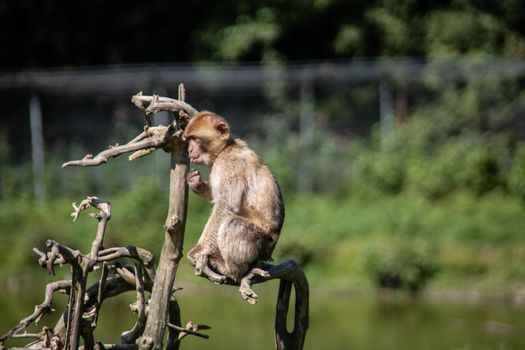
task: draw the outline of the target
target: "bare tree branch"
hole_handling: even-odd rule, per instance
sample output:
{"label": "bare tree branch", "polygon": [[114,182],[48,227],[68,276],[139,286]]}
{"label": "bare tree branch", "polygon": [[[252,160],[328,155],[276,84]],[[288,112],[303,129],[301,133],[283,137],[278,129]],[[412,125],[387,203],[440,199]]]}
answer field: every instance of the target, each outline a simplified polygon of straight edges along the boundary
{"label": "bare tree branch", "polygon": [[172,329],[179,331],[179,340],[181,340],[187,335],[192,335],[206,339],[209,339],[209,335],[198,332],[200,330],[212,329],[211,328],[211,327],[204,325],[200,325],[196,324],[191,321],[189,321],[186,325],[186,327],[182,327],[168,323],[167,326]]}
{"label": "bare tree branch", "polygon": [[153,254],[145,249],[131,245],[126,247],[117,247],[109,248],[99,251],[98,260],[99,262],[115,260],[121,258],[132,258],[141,261],[146,271],[148,279],[153,280],[154,278],[153,258]]}
{"label": "bare tree branch", "polygon": [[[97,350],[136,350],[138,349],[138,345],[134,344],[105,344],[101,342],[97,342],[95,345],[94,349]],[[80,346],[78,350],[86,350],[84,346]],[[41,349],[44,350],[48,350],[46,349]]]}
{"label": "bare tree branch", "polygon": [[140,264],[136,264],[135,267],[136,297],[135,305],[137,309],[137,320],[133,328],[129,331],[122,333],[121,338],[121,342],[124,344],[134,344],[137,339],[143,332],[146,325],[146,304],[144,294],[144,287],[142,273],[142,267]]}
{"label": "bare tree branch", "polygon": [[[186,176],[189,165],[187,146],[180,137],[182,125],[187,121],[184,113],[180,114],[180,108],[172,108],[175,113],[172,125],[176,131],[170,150],[171,155],[168,212],[166,222],[178,222],[175,226],[165,227],[164,242],[161,251],[150,300],[148,318],[143,335],[137,341],[140,349],[145,350],[163,348],[163,341],[166,328],[165,318],[169,310],[173,285],[178,267],[179,262],[182,257],[183,243],[188,197],[188,187],[186,181]],[[170,100],[166,100],[156,97],[156,103],[151,104],[153,97],[138,96],[133,99],[138,107],[143,107],[145,102],[150,102],[149,113],[166,107],[158,104],[164,101],[171,102],[180,106],[186,106]],[[187,115],[195,114],[196,110],[188,108],[184,108]],[[183,102],[183,93],[179,97],[179,102]],[[179,91],[183,91],[182,87]]]}
{"label": "bare tree branch", "polygon": [[105,290],[108,275],[109,271],[109,267],[107,263],[105,261],[102,265],[102,269],[101,274],[99,280],[99,284],[97,296],[96,301],[96,306],[97,314],[96,314],[93,327],[96,327],[97,322],[98,324],[98,319],[100,310],[103,300],[104,288]]}
{"label": "bare tree branch", "polygon": [[48,267],[48,271],[52,267],[56,259],[61,257],[65,263],[68,263],[74,266],[79,266],[79,261],[81,257],[80,251],[72,249],[57,242],[53,240],[46,240],[46,246],[51,249],[51,253],[47,255],[48,257],[47,263]]}
{"label": "bare tree branch", "polygon": [[[147,96],[142,94],[144,93],[140,92],[132,97],[132,102],[137,107],[146,111],[146,113],[155,113],[159,111],[168,111],[177,112],[180,110],[182,110],[191,116],[195,115],[198,111],[193,107],[181,99],[177,100],[171,98],[155,96]],[[145,104],[149,102],[149,105],[146,109]],[[154,101],[152,106],[152,101]]]}
{"label": "bare tree branch", "polygon": [[[165,135],[160,136],[156,135],[140,141],[123,145],[111,147],[108,149],[101,152],[95,156],[88,154],[83,159],[70,161],[63,164],[62,167],[73,166],[80,166],[84,167],[91,166],[96,166],[107,162],[108,158],[116,157],[124,153],[132,152],[144,149],[155,148],[160,148],[165,142]],[[166,128],[167,133],[168,128]]]}
{"label": "bare tree branch", "polygon": [[43,252],[36,248],[33,248],[33,250],[36,254],[40,256],[39,260],[39,264],[41,267],[48,268],[49,273],[54,275],[53,269],[52,268],[50,273],[49,270],[49,266],[48,262],[51,261],[53,265],[62,265],[66,262],[64,258],[58,255],[59,256],[54,257],[53,253],[49,252],[47,254]]}
{"label": "bare tree branch", "polygon": [[45,291],[45,296],[44,300],[41,304],[36,306],[34,312],[30,315],[20,321],[18,325],[17,325],[7,333],[1,336],[0,337],[0,342],[4,341],[11,338],[21,330],[26,328],[32,323],[40,319],[44,314],[52,312],[52,307],[53,293],[59,290],[67,289],[71,288],[71,280],[62,280],[47,284]]}
{"label": "bare tree branch", "polygon": [[88,196],[77,206],[75,202],[72,205],[74,209],[73,213],[70,214],[73,218],[73,222],[77,220],[81,212],[87,208],[94,207],[102,211],[99,214],[96,218],[99,220],[105,217],[109,218],[111,215],[111,211],[110,202],[102,200],[95,196]]}
{"label": "bare tree branch", "polygon": [[[277,350],[299,350],[303,348],[305,338],[309,323],[309,289],[308,282],[304,273],[294,260],[289,260],[277,265],[265,264],[257,268],[253,269],[251,273],[241,281],[240,287],[241,295],[250,303],[255,303],[257,296],[251,289],[252,285],[265,282],[272,279],[280,279],[280,284],[276,310],[275,333],[275,342]],[[287,322],[290,297],[292,288],[295,288],[296,299],[295,303],[294,330],[290,333],[287,329]],[[227,279],[223,284],[235,285],[239,285]],[[212,276],[211,282],[215,282]],[[210,279],[205,275],[202,276]]]}
{"label": "bare tree branch", "polygon": [[[181,310],[178,301],[174,295],[176,288],[172,293],[170,300],[168,311],[168,323],[177,326],[181,326]],[[166,350],[178,350],[180,347],[180,341],[179,337],[180,333],[179,331],[168,327],[168,335],[166,343]]]}

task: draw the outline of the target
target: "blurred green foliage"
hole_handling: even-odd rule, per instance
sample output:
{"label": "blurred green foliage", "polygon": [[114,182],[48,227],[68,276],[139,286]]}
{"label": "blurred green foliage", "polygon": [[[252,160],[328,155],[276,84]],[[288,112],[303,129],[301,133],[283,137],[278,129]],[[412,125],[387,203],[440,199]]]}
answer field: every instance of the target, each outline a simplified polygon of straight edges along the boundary
{"label": "blurred green foliage", "polygon": [[[274,254],[275,262],[293,258],[303,265],[314,288],[347,288],[368,290],[378,287],[396,288],[409,291],[416,291],[425,287],[467,289],[475,287],[480,290],[495,291],[519,289],[525,276],[525,271],[519,263],[525,258],[525,244],[522,237],[525,224],[524,208],[518,199],[495,192],[478,198],[468,193],[456,193],[438,201],[425,199],[409,193],[395,196],[334,198],[330,195],[285,195],[287,214],[280,241]],[[71,201],[79,202],[83,197],[73,198],[69,197],[38,204],[29,199],[20,198],[0,202],[0,220],[2,227],[0,238],[0,281],[13,276],[45,276],[45,272],[37,266],[37,256],[30,251],[34,246],[44,250],[46,239],[54,239],[87,253],[96,231],[96,221],[84,213],[75,223],[70,219]],[[133,244],[151,250],[158,258],[164,235],[163,226],[167,209],[166,193],[142,179],[131,191],[111,198],[113,216],[108,226],[105,247]],[[191,194],[186,229],[185,252],[195,244],[206,222],[211,205]],[[194,278],[187,261],[183,258],[182,280]]]}
{"label": "blurred green foliage", "polygon": [[[0,58],[0,67],[36,67],[64,65],[182,61],[257,61],[276,66],[290,60],[343,58],[350,59],[413,56],[429,62],[419,83],[388,76],[394,97],[404,94],[409,97],[407,116],[396,115],[397,123],[388,133],[378,125],[377,86],[317,87],[313,110],[315,123],[313,132],[307,138],[299,132],[300,100],[285,82],[266,87],[267,103],[273,108],[260,128],[268,131],[249,140],[274,171],[286,195],[287,219],[275,259],[296,258],[305,266],[314,284],[332,287],[392,287],[415,291],[428,284],[440,286],[481,286],[492,288],[524,286],[525,270],[518,262],[525,258],[525,195],[524,82],[522,76],[498,76],[498,66],[480,73],[475,64],[486,58],[503,57],[523,59],[525,52],[525,13],[519,0],[426,2],[417,0],[390,0],[363,2],[336,0],[244,1],[199,2],[204,10],[197,10],[194,4],[168,2],[121,4],[106,1],[95,6],[85,0],[70,6],[53,1],[38,3],[13,2],[0,5],[0,35],[5,47],[19,47]],[[0,275],[7,276],[36,265],[29,249],[34,245],[40,246],[50,237],[76,248],[88,247],[95,224],[86,216],[74,224],[69,221],[69,201],[80,201],[86,195],[98,195],[112,201],[114,208],[107,245],[134,244],[159,252],[167,206],[167,157],[161,154],[129,164],[125,158],[112,159],[107,165],[88,169],[59,169],[60,162],[80,158],[90,151],[77,146],[48,153],[45,178],[48,200],[43,203],[32,203],[32,173],[29,162],[14,156],[6,135],[0,133]],[[208,215],[209,205],[191,196],[186,245],[195,243]],[[463,79],[451,81],[439,63],[451,58],[459,64]],[[311,182],[309,192],[297,193],[299,172],[306,172]],[[19,36],[36,27],[34,40],[21,40]],[[71,6],[83,16],[70,16]],[[146,43],[154,49],[136,51]]]}
{"label": "blurred green foliage", "polygon": [[[295,60],[397,56],[438,57],[456,57],[460,55],[521,57],[525,55],[525,17],[520,0],[455,1],[381,0],[358,2],[331,0],[249,1],[245,0],[201,1],[194,3],[175,3],[170,1],[158,0],[151,4],[137,2],[123,6],[118,2],[99,2],[95,7],[87,0],[65,5],[57,0],[50,0],[45,2],[5,2],[0,9],[0,38],[6,47],[18,47],[9,54],[0,57],[0,67],[9,68],[38,67],[156,62],[223,61],[231,62],[246,61],[270,62]],[[146,42],[153,49],[139,50]]]}
{"label": "blurred green foliage", "polygon": [[[307,140],[294,128],[299,112],[295,102],[282,104],[283,112],[265,118],[262,126],[267,133],[249,139],[251,144],[275,172],[285,195],[287,214],[283,235],[275,253],[276,261],[294,257],[306,268],[313,284],[336,288],[393,288],[416,292],[426,286],[469,288],[472,284],[490,290],[504,286],[510,289],[521,287],[525,272],[515,261],[525,258],[523,232],[525,225],[525,143],[521,137],[519,128],[524,102],[519,82],[513,79],[478,80],[474,77],[462,83],[445,83],[433,78],[423,86],[422,99],[412,106],[408,118],[386,133],[377,125],[373,125],[369,134],[347,136],[332,128],[349,105],[358,101],[352,115],[360,110],[359,101],[369,100],[369,91],[346,91],[314,101],[315,129]],[[95,225],[87,216],[74,224],[69,221],[69,201],[79,201],[86,195],[98,195],[112,201],[114,209],[106,245],[137,244],[158,253],[163,235],[162,228],[167,210],[168,157],[161,153],[130,163],[124,157],[113,159],[106,165],[94,168],[61,168],[57,165],[68,159],[81,157],[87,150],[72,148],[65,152],[54,152],[47,158],[46,183],[49,201],[40,204],[32,202],[30,166],[28,162],[13,163],[8,143],[0,136],[1,188],[0,217],[2,228],[0,251],[3,276],[7,276],[37,265],[30,251],[33,245],[42,246],[47,238],[57,239],[75,248],[89,247]],[[188,217],[186,247],[194,244],[203,228],[211,206],[192,195]],[[308,172],[312,182],[310,192],[297,193],[298,169]]]}

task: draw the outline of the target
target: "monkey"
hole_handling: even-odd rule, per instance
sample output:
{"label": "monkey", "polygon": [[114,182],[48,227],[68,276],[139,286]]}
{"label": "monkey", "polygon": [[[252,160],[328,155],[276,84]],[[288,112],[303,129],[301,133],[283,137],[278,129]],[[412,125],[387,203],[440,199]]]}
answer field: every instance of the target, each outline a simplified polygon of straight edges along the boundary
{"label": "monkey", "polygon": [[256,153],[242,139],[235,139],[231,136],[230,127],[225,119],[209,111],[202,111],[191,118],[183,134],[183,139],[188,142],[188,153],[191,163],[204,165],[211,168],[208,181],[203,181],[198,170],[192,169],[187,176],[187,182],[192,191],[213,204],[212,211],[197,243],[188,253],[187,258],[195,268],[195,274],[206,277],[217,284],[226,283],[241,285],[239,290],[244,299],[251,303],[256,303],[257,296],[251,288],[251,279],[256,275],[268,277],[268,272],[261,268],[271,257],[280,234],[284,219],[284,204],[280,188],[275,177],[269,168]]}

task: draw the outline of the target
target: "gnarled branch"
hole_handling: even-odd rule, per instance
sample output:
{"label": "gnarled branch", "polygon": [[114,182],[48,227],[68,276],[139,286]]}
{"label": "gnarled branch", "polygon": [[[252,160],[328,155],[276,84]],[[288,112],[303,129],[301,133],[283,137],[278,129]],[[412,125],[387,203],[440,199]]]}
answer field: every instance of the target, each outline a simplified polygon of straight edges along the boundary
{"label": "gnarled branch", "polygon": [[126,247],[114,247],[101,250],[98,255],[98,262],[105,262],[114,260],[122,258],[132,258],[138,260],[142,263],[146,273],[147,281],[153,281],[154,277],[153,254],[147,250],[142,248],[130,245]]}
{"label": "gnarled branch", "polygon": [[[185,112],[190,116],[195,115],[198,111],[193,107],[187,103],[183,101],[184,95],[184,91],[180,100],[164,97],[160,97],[155,95],[151,96],[143,95],[142,91],[137,94],[133,96],[131,101],[137,107],[144,110],[149,114],[154,113],[161,111],[168,111],[177,112],[181,110]],[[150,106],[145,107],[146,102]]]}
{"label": "gnarled branch", "polygon": [[134,344],[137,339],[143,332],[146,325],[146,303],[144,295],[144,287],[142,275],[142,266],[139,264],[135,264],[136,299],[135,306],[137,310],[137,320],[133,328],[129,331],[122,333],[121,338],[121,342],[124,344]]}
{"label": "gnarled branch", "polygon": [[166,134],[162,135],[154,135],[145,139],[136,142],[118,146],[113,146],[101,152],[95,156],[89,154],[80,160],[69,161],[63,164],[62,167],[75,166],[80,166],[84,167],[91,166],[96,166],[107,162],[109,158],[116,157],[122,154],[150,148],[160,148],[166,143],[165,139],[169,128],[164,127],[166,131]]}
{"label": "gnarled branch", "polygon": [[210,337],[206,334],[204,334],[197,331],[202,330],[211,329],[211,327],[204,325],[200,325],[196,324],[191,321],[189,321],[184,328],[170,323],[167,324],[169,328],[173,329],[179,332],[179,341],[183,339],[184,337],[188,335],[192,335],[206,339]]}
{"label": "gnarled branch", "polygon": [[8,332],[0,337],[0,343],[6,340],[11,338],[15,335],[20,331],[28,327],[31,323],[39,321],[44,314],[52,312],[52,307],[53,293],[57,291],[71,288],[71,280],[62,280],[47,284],[45,291],[45,296],[44,300],[41,304],[36,306],[34,312],[30,315],[23,319],[13,328]]}
{"label": "gnarled branch", "polygon": [[[242,293],[243,286],[241,282],[241,294],[249,303],[254,303],[257,297],[251,290],[251,285],[265,282],[272,279],[280,279],[280,285],[276,306],[275,335],[275,342],[277,350],[302,350],[306,334],[309,324],[309,288],[307,279],[303,271],[294,260],[289,260],[277,265],[265,264],[253,270],[259,270],[255,273],[250,273],[245,286],[252,292],[247,294]],[[295,293],[296,297],[295,306],[294,328],[292,332],[288,332],[286,327],[287,323],[289,304],[292,287],[295,288]],[[239,285],[228,279],[224,284],[235,285]],[[206,275],[202,275],[215,283],[213,276],[211,279]]]}

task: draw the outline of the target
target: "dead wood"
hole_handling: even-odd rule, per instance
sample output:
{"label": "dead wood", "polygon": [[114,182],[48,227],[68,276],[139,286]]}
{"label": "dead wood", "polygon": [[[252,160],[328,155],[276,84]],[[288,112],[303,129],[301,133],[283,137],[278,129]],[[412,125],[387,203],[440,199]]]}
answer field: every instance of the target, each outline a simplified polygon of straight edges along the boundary
{"label": "dead wood", "polygon": [[[184,127],[197,110],[185,102],[185,89],[180,84],[178,100],[156,96],[144,96],[141,92],[132,97],[132,102],[145,113],[146,125],[142,132],[126,144],[112,146],[94,156],[88,154],[83,159],[66,162],[62,166],[95,166],[106,163],[110,158],[131,152],[130,160],[145,156],[160,148],[171,154],[169,193],[169,208],[164,227],[164,239],[157,271],[153,266],[153,255],[146,250],[135,246],[104,248],[103,244],[107,223],[111,217],[111,203],[89,196],[78,205],[73,204],[73,220],[77,219],[82,212],[91,207],[98,209],[98,213],[91,214],[98,222],[97,231],[89,253],[85,255],[53,240],[47,240],[48,253],[35,248],[34,252],[39,256],[39,264],[47,269],[50,274],[54,274],[54,266],[68,264],[72,267],[72,279],[47,284],[44,302],[36,307],[34,313],[22,320],[11,330],[0,338],[0,350],[4,350],[4,340],[17,337],[36,338],[35,342],[28,344],[25,349],[86,349],[143,350],[162,349],[164,333],[168,331],[166,350],[178,350],[182,339],[188,335],[209,338],[200,331],[211,327],[190,322],[182,327],[179,304],[172,294],[177,290],[173,288],[176,273],[182,254],[187,209],[188,191],[186,180],[189,162],[186,143],[180,138]],[[251,289],[252,285],[274,279],[281,279],[276,307],[275,342],[277,350],[302,350],[308,326],[308,283],[304,273],[293,260],[277,265],[265,265],[255,269],[241,282],[241,287],[249,292],[242,295],[250,302],[255,302],[257,296]],[[131,330],[121,333],[121,344],[105,344],[94,339],[93,332],[96,327],[101,306],[105,299],[132,290],[136,291],[136,301],[130,306],[137,314],[137,321]],[[68,307],[53,329],[44,327],[41,333],[18,333],[33,322],[37,322],[44,314],[51,311],[52,293],[63,289],[69,293]],[[151,117],[158,111],[173,111],[173,119],[168,126],[151,126]],[[286,328],[291,291],[295,288],[294,329],[289,333]],[[89,273],[95,270],[98,264],[103,264],[99,280],[88,288],[86,284]],[[116,259],[130,258],[139,262],[133,266],[121,265]],[[79,336],[84,338],[84,346],[79,347]],[[151,293],[149,300],[145,299],[145,290]]]}
{"label": "dead wood", "polygon": [[[258,272],[249,274],[247,281],[247,287],[274,279],[280,279],[279,291],[276,304],[276,310],[275,327],[274,331],[276,350],[299,350],[303,348],[304,343],[309,323],[309,286],[306,276],[303,271],[294,260],[289,260],[277,265],[265,264],[253,270],[261,270],[266,273]],[[292,332],[288,332],[286,327],[292,286],[295,290],[294,325]],[[248,296],[242,295],[250,303],[255,303],[257,295],[254,293]],[[233,285],[237,286],[239,283],[234,283],[230,280],[226,280],[223,284]],[[201,275],[215,283],[215,279],[211,278],[206,275]]]}
{"label": "dead wood", "polygon": [[44,314],[50,313],[53,311],[52,306],[53,295],[56,291],[65,290],[69,290],[71,287],[71,280],[62,280],[47,284],[45,291],[45,296],[44,300],[41,304],[36,306],[34,312],[30,315],[23,319],[13,328],[8,332],[0,337],[0,343],[2,343],[6,340],[18,335],[18,332],[28,327],[31,323],[36,322],[36,323],[41,319]]}
{"label": "dead wood", "polygon": [[63,164],[62,167],[75,166],[80,166],[84,167],[91,166],[95,166],[106,163],[109,158],[116,157],[126,153],[153,148],[156,149],[161,147],[167,143],[169,129],[163,126],[164,134],[154,134],[145,139],[135,142],[122,145],[111,146],[108,149],[101,152],[95,156],[89,154],[80,160],[69,161]]}
{"label": "dead wood", "polygon": [[183,339],[184,337],[188,335],[192,335],[206,339],[209,339],[209,335],[198,332],[200,330],[210,329],[210,327],[205,325],[200,325],[196,324],[191,321],[189,321],[186,325],[185,327],[178,326],[170,323],[168,323],[168,327],[179,332],[179,336],[178,337],[179,341]]}
{"label": "dead wood", "polygon": [[134,307],[137,311],[137,320],[135,324],[131,330],[126,332],[122,333],[121,338],[121,344],[135,344],[135,342],[143,332],[146,325],[146,303],[144,295],[144,287],[142,275],[142,267],[136,263],[135,268],[136,299]]}
{"label": "dead wood", "polygon": [[[148,316],[144,333],[136,342],[141,350],[162,349],[164,335],[166,330],[166,319],[170,305],[174,280],[182,254],[187,209],[188,193],[188,187],[186,183],[186,175],[188,171],[189,159],[185,142],[179,137],[174,137],[170,148],[171,152],[169,194],[169,207],[164,229],[164,239],[149,305]],[[133,100],[135,104],[143,108],[145,102],[149,102],[157,112],[159,103],[164,102],[174,103],[168,106],[164,104],[162,108],[170,108],[174,105],[182,106],[172,101],[179,101],[185,105],[183,84],[179,88],[179,100],[165,100],[158,97],[147,97],[140,94],[134,96]],[[193,109],[183,108],[178,108],[177,112],[183,109],[184,113],[175,113],[173,123],[180,128],[184,123],[185,113],[192,115],[197,111]],[[169,338],[170,347],[178,347],[178,339]],[[148,108],[145,113],[148,114]]]}
{"label": "dead wood", "polygon": [[[142,91],[132,97],[132,103],[137,107],[144,110],[149,114],[155,113],[161,111],[170,111],[176,113],[182,110],[190,116],[190,117],[196,114],[198,111],[193,107],[184,101],[185,99],[185,93],[184,88],[181,83],[179,86],[179,99],[177,100],[170,98],[157,96],[155,95],[151,96],[147,96],[143,95]],[[145,104],[148,104],[148,107],[145,107]]]}

